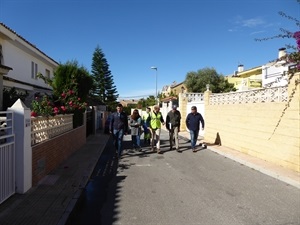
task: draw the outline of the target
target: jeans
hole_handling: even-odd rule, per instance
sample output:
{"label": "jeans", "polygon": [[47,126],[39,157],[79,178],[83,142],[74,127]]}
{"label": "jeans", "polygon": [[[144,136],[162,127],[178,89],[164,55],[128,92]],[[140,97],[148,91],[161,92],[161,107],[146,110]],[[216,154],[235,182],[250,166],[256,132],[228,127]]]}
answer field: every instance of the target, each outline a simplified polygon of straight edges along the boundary
{"label": "jeans", "polygon": [[195,130],[195,131],[190,130],[191,145],[192,149],[194,149],[196,145],[197,140],[199,132],[199,130]]}
{"label": "jeans", "polygon": [[140,148],[141,144],[140,146],[140,135],[134,135],[130,136],[132,137],[132,144],[134,148]]}
{"label": "jeans", "polygon": [[114,129],[113,131],[114,141],[114,145],[119,156],[121,156],[123,149],[122,143],[123,143],[124,130],[122,129],[118,130]]}

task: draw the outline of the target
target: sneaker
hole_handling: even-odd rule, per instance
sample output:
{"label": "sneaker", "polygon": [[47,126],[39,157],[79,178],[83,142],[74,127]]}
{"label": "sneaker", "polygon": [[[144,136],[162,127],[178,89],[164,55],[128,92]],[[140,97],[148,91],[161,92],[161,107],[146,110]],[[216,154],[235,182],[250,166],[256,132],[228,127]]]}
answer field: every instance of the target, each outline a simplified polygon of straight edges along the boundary
{"label": "sneaker", "polygon": [[175,150],[180,153],[182,152],[182,150],[178,149]]}
{"label": "sneaker", "polygon": [[161,153],[160,149],[157,149],[157,153],[160,154]]}
{"label": "sneaker", "polygon": [[197,151],[194,147],[192,150],[194,153],[197,152]]}

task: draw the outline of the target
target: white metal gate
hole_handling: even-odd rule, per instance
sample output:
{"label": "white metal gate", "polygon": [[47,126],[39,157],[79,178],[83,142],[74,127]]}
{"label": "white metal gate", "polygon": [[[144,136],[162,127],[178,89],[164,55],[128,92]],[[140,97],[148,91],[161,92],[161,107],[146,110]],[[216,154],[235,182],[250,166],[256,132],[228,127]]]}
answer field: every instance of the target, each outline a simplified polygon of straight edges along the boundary
{"label": "white metal gate", "polygon": [[[187,100],[188,98],[187,106],[186,110],[187,114],[191,112],[191,108],[192,106],[196,106],[197,108],[197,112],[199,112],[203,117],[205,123],[205,113],[204,94],[202,93],[187,93]],[[200,129],[199,133],[199,137],[200,136],[204,137],[204,131]]]}
{"label": "white metal gate", "polygon": [[11,196],[15,193],[15,136],[13,128],[13,112],[6,111],[2,111],[0,114],[0,204]]}

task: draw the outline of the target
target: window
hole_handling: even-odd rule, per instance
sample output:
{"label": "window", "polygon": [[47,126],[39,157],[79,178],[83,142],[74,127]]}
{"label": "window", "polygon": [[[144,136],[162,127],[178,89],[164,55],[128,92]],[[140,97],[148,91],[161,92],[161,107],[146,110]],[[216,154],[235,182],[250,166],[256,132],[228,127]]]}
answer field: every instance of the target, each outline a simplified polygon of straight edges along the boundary
{"label": "window", "polygon": [[31,64],[31,75],[32,79],[36,79],[37,77],[38,69],[38,65],[32,61]]}
{"label": "window", "polygon": [[50,79],[50,70],[46,69],[45,72],[45,74],[46,78]]}

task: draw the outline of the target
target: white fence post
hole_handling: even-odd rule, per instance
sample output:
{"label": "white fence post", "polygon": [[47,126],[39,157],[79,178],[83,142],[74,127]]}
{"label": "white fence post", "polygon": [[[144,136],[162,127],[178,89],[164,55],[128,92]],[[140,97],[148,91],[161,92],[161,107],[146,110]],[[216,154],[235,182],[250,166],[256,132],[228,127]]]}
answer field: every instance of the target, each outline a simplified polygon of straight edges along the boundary
{"label": "white fence post", "polygon": [[30,128],[31,120],[30,109],[26,107],[24,103],[19,99],[13,104],[13,106],[7,109],[14,112],[14,118],[15,144],[15,154],[16,158],[15,162],[16,166],[16,193],[20,193],[22,194],[28,191],[32,186],[32,158],[31,135],[31,126]]}

